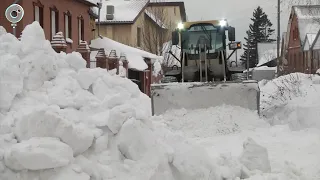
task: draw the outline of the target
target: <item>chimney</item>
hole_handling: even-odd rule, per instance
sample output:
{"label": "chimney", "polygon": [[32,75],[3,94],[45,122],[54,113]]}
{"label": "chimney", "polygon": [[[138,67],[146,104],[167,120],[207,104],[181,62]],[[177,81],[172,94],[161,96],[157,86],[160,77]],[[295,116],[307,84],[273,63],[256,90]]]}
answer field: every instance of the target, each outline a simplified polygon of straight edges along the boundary
{"label": "chimney", "polygon": [[106,15],[106,19],[109,20],[113,20],[114,18],[114,6],[112,5],[107,5],[106,8],[106,13],[107,11]]}

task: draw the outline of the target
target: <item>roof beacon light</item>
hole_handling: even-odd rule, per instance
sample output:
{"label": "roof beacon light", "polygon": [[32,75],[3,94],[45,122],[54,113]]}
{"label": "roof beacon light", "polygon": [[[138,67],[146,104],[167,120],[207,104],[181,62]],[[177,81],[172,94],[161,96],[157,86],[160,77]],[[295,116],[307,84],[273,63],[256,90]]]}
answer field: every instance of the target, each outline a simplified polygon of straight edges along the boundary
{"label": "roof beacon light", "polygon": [[227,25],[227,21],[225,20],[220,20],[220,26],[223,27]]}
{"label": "roof beacon light", "polygon": [[178,25],[178,29],[181,30],[184,28],[183,22],[182,24],[181,21]]}

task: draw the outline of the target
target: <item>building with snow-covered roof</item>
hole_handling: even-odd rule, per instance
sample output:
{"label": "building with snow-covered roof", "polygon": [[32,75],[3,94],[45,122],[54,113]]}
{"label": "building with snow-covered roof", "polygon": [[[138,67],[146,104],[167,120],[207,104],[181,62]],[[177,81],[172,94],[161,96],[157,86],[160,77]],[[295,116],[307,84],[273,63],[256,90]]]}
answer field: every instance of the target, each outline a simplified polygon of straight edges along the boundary
{"label": "building with snow-covered roof", "polygon": [[293,6],[290,16],[287,31],[288,35],[288,39],[287,52],[285,55],[287,61],[284,67],[284,71],[287,73],[297,72],[308,73],[314,73],[319,67],[319,58],[315,59],[315,51],[311,48],[313,44],[320,29],[320,5],[300,5],[298,6]]}
{"label": "building with snow-covered roof", "polygon": [[171,30],[177,26],[178,22],[185,21],[186,17],[185,13],[184,2],[163,2],[160,0],[155,0],[151,2],[148,0],[132,0],[128,1],[124,0],[109,0],[107,1],[102,1],[102,6],[100,14],[100,22],[95,21],[98,25],[100,23],[100,30],[96,37],[101,36],[106,37],[124,44],[150,52],[154,54],[161,54],[161,47],[163,43],[168,41],[171,37]]}
{"label": "building with snow-covered roof", "polygon": [[[24,9],[24,16],[22,20],[17,24],[17,36],[20,36],[24,27],[33,22],[38,21],[41,26],[44,30],[46,39],[51,41],[53,36],[58,32],[62,32],[67,42],[67,52],[75,51],[80,43],[80,41],[89,41],[94,38],[94,33],[92,32],[95,28],[95,24],[91,22],[98,16],[92,12],[91,7],[96,7],[95,0],[30,0],[21,0],[18,2]],[[15,1],[12,0],[1,0],[0,12],[3,13],[0,17],[0,23],[8,32],[12,32],[11,23],[3,16],[6,9],[8,7]]]}

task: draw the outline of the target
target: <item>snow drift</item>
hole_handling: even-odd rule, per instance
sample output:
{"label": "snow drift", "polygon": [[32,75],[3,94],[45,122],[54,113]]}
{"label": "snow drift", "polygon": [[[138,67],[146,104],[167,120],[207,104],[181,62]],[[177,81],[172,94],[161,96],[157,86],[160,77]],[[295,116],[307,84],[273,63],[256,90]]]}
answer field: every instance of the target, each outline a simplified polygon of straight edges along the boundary
{"label": "snow drift", "polygon": [[[198,146],[169,130],[164,124],[150,121],[150,99],[145,95],[141,93],[136,84],[127,79],[111,74],[103,69],[86,69],[84,60],[79,53],[56,53],[45,38],[43,31],[38,23],[35,22],[25,28],[20,41],[11,34],[7,33],[1,27],[0,37],[0,180],[49,180],[75,179],[80,180],[105,180],[110,179],[127,180],[131,179],[142,180],[193,180],[222,179],[228,175],[219,171],[220,167],[210,158],[203,148]],[[225,167],[225,172],[232,171]]]}

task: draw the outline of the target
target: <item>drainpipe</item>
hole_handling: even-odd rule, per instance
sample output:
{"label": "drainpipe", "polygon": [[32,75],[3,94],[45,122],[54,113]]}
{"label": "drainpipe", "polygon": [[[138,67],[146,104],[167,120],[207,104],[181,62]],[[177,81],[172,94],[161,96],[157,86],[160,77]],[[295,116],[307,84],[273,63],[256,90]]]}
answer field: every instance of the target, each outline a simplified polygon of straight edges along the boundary
{"label": "drainpipe", "polygon": [[101,13],[99,12],[101,12],[102,4],[101,0],[99,0],[101,1],[97,3],[99,9],[98,12],[98,35],[101,39],[102,38],[100,34],[100,17]]}

